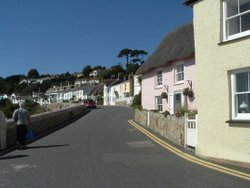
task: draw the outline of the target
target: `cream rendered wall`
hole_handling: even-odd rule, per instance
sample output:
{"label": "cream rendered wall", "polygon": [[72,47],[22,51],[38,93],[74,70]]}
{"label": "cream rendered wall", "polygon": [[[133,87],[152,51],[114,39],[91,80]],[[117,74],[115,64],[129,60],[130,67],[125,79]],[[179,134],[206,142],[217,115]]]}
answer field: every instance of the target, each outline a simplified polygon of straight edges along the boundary
{"label": "cream rendered wall", "polygon": [[121,96],[123,93],[130,93],[130,82],[128,81],[124,81],[126,82],[123,82],[119,85],[121,85],[121,90],[120,88],[121,92]]}
{"label": "cream rendered wall", "polygon": [[204,1],[200,1],[194,5],[194,26],[195,40],[196,62],[196,68],[198,95],[198,115],[199,119],[198,130],[198,144],[195,152],[199,155],[207,157],[213,157],[246,162],[250,162],[250,126],[245,124],[230,124],[225,122],[230,119],[230,82],[228,71],[242,68],[250,66],[250,37],[229,42],[223,44],[219,44],[222,40],[222,4],[220,0],[206,0]]}

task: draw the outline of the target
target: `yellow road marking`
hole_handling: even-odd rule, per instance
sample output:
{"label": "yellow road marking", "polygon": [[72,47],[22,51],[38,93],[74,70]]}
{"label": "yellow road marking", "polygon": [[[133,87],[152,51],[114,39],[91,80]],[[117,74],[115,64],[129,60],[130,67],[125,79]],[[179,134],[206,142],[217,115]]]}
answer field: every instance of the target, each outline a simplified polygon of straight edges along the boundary
{"label": "yellow road marking", "polygon": [[250,181],[250,174],[235,170],[229,168],[216,164],[203,160],[191,155],[184,152],[180,150],[165,142],[161,139],[157,137],[156,136],[140,126],[131,120],[128,120],[128,121],[131,125],[139,130],[146,135],[151,139],[166,149],[187,160],[200,165],[217,171],[234,176]]}

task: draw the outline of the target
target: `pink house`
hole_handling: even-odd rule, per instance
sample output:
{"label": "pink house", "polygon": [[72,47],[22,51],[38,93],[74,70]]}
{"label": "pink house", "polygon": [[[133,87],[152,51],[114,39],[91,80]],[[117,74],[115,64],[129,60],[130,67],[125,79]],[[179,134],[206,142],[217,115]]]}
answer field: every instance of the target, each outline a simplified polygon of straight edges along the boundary
{"label": "pink house", "polygon": [[142,108],[148,110],[158,110],[162,112],[168,111],[173,114],[182,106],[186,105],[191,110],[196,110],[196,93],[195,70],[194,47],[194,42],[193,23],[181,27],[167,34],[155,51],[137,71],[136,74],[142,74]]}

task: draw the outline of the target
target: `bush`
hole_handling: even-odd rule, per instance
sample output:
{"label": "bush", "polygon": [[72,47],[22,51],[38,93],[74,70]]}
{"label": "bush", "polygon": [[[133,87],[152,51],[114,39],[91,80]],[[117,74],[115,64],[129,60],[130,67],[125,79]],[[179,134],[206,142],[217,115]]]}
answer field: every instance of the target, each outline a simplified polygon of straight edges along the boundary
{"label": "bush", "polygon": [[98,96],[97,99],[97,104],[99,105],[103,105],[103,97],[102,96]]}
{"label": "bush", "polygon": [[10,100],[8,99],[2,99],[4,100],[0,100],[0,110],[3,111],[7,119],[8,117],[8,119],[12,118],[13,113],[16,108],[18,108],[18,104],[12,104]]}
{"label": "bush", "polygon": [[164,114],[165,118],[166,117],[171,114],[170,113],[169,111],[165,111]]}
{"label": "bush", "polygon": [[197,110],[191,110],[188,112],[188,116],[194,117],[197,113],[198,114]]}
{"label": "bush", "polygon": [[187,106],[185,105],[181,107],[180,107],[175,114],[176,117],[182,117],[186,114],[184,113],[188,113],[188,116],[195,116],[196,113],[197,115],[197,110],[189,110]]}
{"label": "bush", "polygon": [[[5,99],[0,101],[0,110],[3,111],[6,117],[6,118],[11,119],[13,114],[15,110],[19,108],[19,105],[17,104],[12,104],[12,103],[9,99]],[[39,103],[29,101],[25,101],[25,103],[24,107],[28,110],[31,115],[34,114],[36,114],[45,112],[45,109],[38,104]]]}
{"label": "bush", "polygon": [[134,108],[142,109],[141,102],[141,92],[137,95],[135,95],[131,106]]}

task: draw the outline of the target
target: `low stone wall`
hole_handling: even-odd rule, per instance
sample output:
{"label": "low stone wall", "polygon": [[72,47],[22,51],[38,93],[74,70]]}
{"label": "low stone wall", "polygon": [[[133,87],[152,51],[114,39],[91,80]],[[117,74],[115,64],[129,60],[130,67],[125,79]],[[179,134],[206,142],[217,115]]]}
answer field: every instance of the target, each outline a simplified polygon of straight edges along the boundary
{"label": "low stone wall", "polygon": [[180,118],[176,118],[176,117],[170,115],[166,117],[162,114],[156,112],[143,110],[141,111],[137,109],[135,109],[134,120],[136,122],[143,126],[144,126],[158,133],[162,136],[175,143],[184,146],[184,139],[185,141],[184,134],[184,117]]}
{"label": "low stone wall", "polygon": [[[35,137],[40,136],[45,133],[51,131],[55,130],[62,126],[66,123],[71,121],[77,118],[82,116],[88,112],[88,110],[81,105],[64,109],[62,109],[57,111],[47,112],[31,116],[31,126]],[[7,120],[7,131],[6,135],[7,139],[7,148],[11,147],[15,145],[16,133],[16,123],[12,120]]]}

